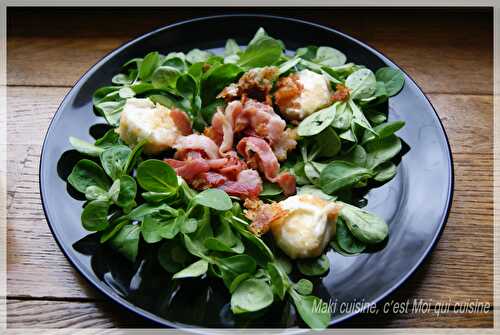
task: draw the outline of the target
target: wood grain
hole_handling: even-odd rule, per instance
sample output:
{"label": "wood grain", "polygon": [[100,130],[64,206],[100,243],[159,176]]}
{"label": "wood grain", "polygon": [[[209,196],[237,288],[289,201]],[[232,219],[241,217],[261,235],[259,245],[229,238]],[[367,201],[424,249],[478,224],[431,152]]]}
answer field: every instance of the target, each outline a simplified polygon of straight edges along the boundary
{"label": "wood grain", "polygon": [[[27,300],[9,300],[7,306],[8,317],[7,321],[10,328],[144,328],[151,325],[138,317],[122,308],[110,303],[102,301],[89,303],[90,302],[53,301]],[[109,315],[117,315],[113,319],[109,319]]]}
{"label": "wood grain", "polygon": [[[379,11],[363,13],[356,10],[340,10],[332,8],[317,10],[288,9],[272,10],[268,13],[294,16],[335,27],[360,39],[380,50],[405,69],[427,93],[453,93],[492,94],[493,81],[492,68],[493,64],[491,22],[489,14],[478,15],[473,13],[433,13],[416,11],[410,16],[395,11],[387,13]],[[217,10],[189,9],[173,16],[170,9],[163,8],[148,11],[111,13],[119,20],[115,23],[123,28],[109,30],[105,12],[96,14],[93,29],[86,29],[77,25],[81,20],[76,19],[77,27],[63,29],[58,21],[66,22],[71,12],[65,11],[47,14],[55,24],[46,35],[41,36],[36,32],[37,18],[29,15],[12,17],[9,21],[8,58],[8,85],[71,86],[91,66],[107,53],[134,37],[153,29],[182,19],[210,14],[217,14]],[[149,19],[138,22],[137,17],[142,14]],[[462,29],[464,19],[470,29]],[[36,54],[36,62],[26,55]],[[461,73],[467,73],[465,78],[459,78]],[[47,16],[39,16],[45,20]]]}
{"label": "wood grain", "polygon": [[[155,28],[175,21],[200,15],[223,13],[228,10],[209,8],[196,9],[190,8],[104,9],[50,9],[8,8],[8,144],[8,288],[8,327],[76,327],[80,328],[145,327],[149,324],[109,302],[83,280],[69,264],[57,246],[46,224],[41,205],[38,186],[38,167],[42,141],[49,123],[63,97],[82,73],[105,54],[131,38]],[[378,9],[370,10],[327,8],[275,9],[251,9],[250,11],[298,17],[335,27],[367,42],[385,53],[408,72],[428,95],[443,122],[451,143],[455,172],[455,193],[449,220],[435,249],[423,265],[391,298],[398,301],[418,299],[463,302],[476,300],[493,304],[493,185],[492,10],[473,11],[441,9],[431,11],[419,9]],[[343,327],[492,327],[493,314],[410,314],[362,316],[345,323]],[[88,25],[87,15],[92,15],[92,27]],[[245,8],[233,11],[250,12]]]}

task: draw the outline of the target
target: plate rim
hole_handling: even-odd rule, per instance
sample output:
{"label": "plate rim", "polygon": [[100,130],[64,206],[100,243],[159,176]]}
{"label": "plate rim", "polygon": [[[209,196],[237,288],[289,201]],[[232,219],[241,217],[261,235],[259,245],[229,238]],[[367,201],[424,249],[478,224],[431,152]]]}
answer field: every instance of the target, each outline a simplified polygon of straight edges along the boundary
{"label": "plate rim", "polygon": [[[438,230],[421,256],[410,270],[381,295],[374,299],[360,310],[343,315],[330,323],[328,327],[341,323],[359,314],[389,297],[392,293],[411,277],[420,266],[424,263],[435,247],[442,234],[450,213],[453,200],[455,177],[453,156],[449,139],[444,126],[436,110],[427,96],[422,89],[404,69],[399,66],[390,58],[371,45],[336,29],[306,20],[293,17],[275,15],[250,13],[246,14],[237,13],[203,16],[177,21],[171,24],[162,26],[150,31],[132,38],[106,54],[97,61],[85,71],[64,96],[49,124],[45,133],[40,155],[39,174],[39,189],[43,212],[50,230],[59,248],[69,262],[85,280],[101,294],[112,300],[119,306],[145,319],[158,325],[182,329],[188,329],[197,333],[203,333],[202,330],[210,330],[215,328],[199,327],[193,325],[168,320],[131,303],[100,282],[97,277],[88,275],[78,260],[71,255],[71,251],[63,244],[62,239],[57,230],[50,221],[48,210],[45,203],[46,191],[44,184],[45,179],[42,172],[46,169],[44,161],[47,140],[53,129],[53,124],[61,117],[63,107],[76,86],[83,84],[84,80],[91,74],[96,66],[107,61],[118,53],[132,45],[152,35],[180,26],[202,21],[218,20],[237,17],[251,17],[287,21],[293,24],[309,25],[341,36],[346,39],[367,49],[389,65],[402,71],[406,76],[418,89],[426,100],[433,112],[432,116],[437,122],[445,140],[448,154],[448,162],[447,166],[449,177],[446,198],[446,205],[442,212]],[[306,327],[296,329],[307,331]],[[289,330],[294,328],[282,328]]]}

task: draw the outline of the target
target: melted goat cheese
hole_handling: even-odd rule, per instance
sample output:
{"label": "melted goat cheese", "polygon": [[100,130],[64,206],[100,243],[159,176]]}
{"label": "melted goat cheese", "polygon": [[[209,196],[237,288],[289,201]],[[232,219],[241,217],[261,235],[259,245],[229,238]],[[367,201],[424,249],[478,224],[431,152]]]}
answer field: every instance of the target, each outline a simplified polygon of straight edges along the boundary
{"label": "melted goat cheese", "polygon": [[331,92],[329,84],[326,78],[322,75],[306,69],[297,73],[298,76],[298,80],[303,87],[301,94],[293,101],[293,105],[298,106],[296,107],[287,109],[286,113],[292,120],[301,120],[313,113],[331,104]]}
{"label": "melted goat cheese", "polygon": [[177,138],[182,135],[175,125],[170,115],[170,109],[160,104],[155,104],[149,99],[129,98],[126,102],[120,117],[120,123],[117,131],[124,142],[132,146],[144,139],[148,139],[148,143],[144,146],[144,152],[150,154],[156,154],[173,146]]}
{"label": "melted goat cheese", "polygon": [[330,240],[335,231],[335,224],[337,216],[338,208],[333,202],[329,202],[315,196],[307,194],[291,196],[279,203],[282,209],[289,213],[279,220],[272,222],[271,230],[278,246],[292,259],[316,257],[320,255],[326,245]]}

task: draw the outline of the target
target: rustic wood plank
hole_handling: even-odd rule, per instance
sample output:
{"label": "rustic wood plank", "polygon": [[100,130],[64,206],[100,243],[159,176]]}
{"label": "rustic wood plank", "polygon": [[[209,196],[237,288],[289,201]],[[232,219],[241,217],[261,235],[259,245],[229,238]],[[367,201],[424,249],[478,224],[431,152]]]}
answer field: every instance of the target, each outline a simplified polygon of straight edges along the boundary
{"label": "rustic wood plank", "polygon": [[434,94],[427,94],[430,100],[437,112],[444,126],[452,148],[452,153],[468,153],[472,155],[480,153],[492,153],[493,147],[493,96],[456,95]]}
{"label": "rustic wood plank", "polygon": [[[126,37],[118,38],[84,38],[62,37],[45,38],[41,37],[11,37],[8,43],[8,70],[7,79],[8,85],[29,85],[52,86],[71,86],[94,64],[108,53],[128,40]],[[21,60],[25,54],[37,54],[37,62]]]}
{"label": "rustic wood plank", "polygon": [[[15,87],[7,87],[7,109],[8,139],[9,145],[21,144],[25,145],[30,144],[41,145],[48,128],[48,126],[58,107],[69,90],[68,88],[37,88]],[[14,156],[9,156],[9,160],[12,157],[17,158]]]}
{"label": "rustic wood plank", "polygon": [[63,301],[25,300],[8,300],[7,305],[7,324],[9,328],[102,328],[142,328],[151,327],[151,324],[128,311],[110,302],[77,302]]}
{"label": "rustic wood plank", "polygon": [[[9,300],[7,304],[7,322],[9,329],[24,328],[112,328],[145,328],[152,327],[152,324],[109,302],[97,302],[93,303],[81,302],[69,302],[36,300],[32,301],[18,300]],[[482,313],[457,313],[451,312],[439,314],[434,312],[422,313],[412,313],[410,307],[410,312],[401,314],[386,313],[372,314],[362,314],[340,325],[341,328],[374,328],[378,327],[401,328],[413,328],[440,327],[447,328],[451,326],[459,328],[488,328],[493,326],[493,311]]]}
{"label": "rustic wood plank", "polygon": [[404,313],[375,315],[373,314],[363,314],[356,317],[339,325],[339,328],[428,328],[492,328],[493,326],[493,311],[489,311],[484,313],[464,313],[462,314],[453,312],[438,314],[436,310],[434,312],[426,313]]}
{"label": "rustic wood plank", "polygon": [[[356,9],[318,8],[304,9],[270,9],[267,13],[292,16],[331,26],[350,34],[372,45],[389,56],[404,69],[429,93],[435,92],[485,94],[491,94],[493,85],[492,68],[493,64],[492,43],[492,13],[487,11],[469,13],[416,10],[409,15],[397,10],[378,10],[360,11]],[[63,10],[39,13],[28,10],[21,11],[22,15],[9,15],[8,44],[8,85],[25,85],[70,86],[93,64],[110,51],[132,38],[155,28],[188,18],[225,12],[224,10],[204,9],[180,9],[173,12],[167,8],[134,11],[126,10]],[[44,19],[54,22],[54,26],[48,27],[42,36],[36,31]],[[87,15],[92,15],[93,29],[88,29]],[[458,76],[468,68],[466,81]],[[113,29],[109,29],[109,15],[113,15]],[[24,55],[37,55],[37,62]],[[136,20],[141,14],[149,20]],[[467,29],[463,29],[463,22],[467,22]],[[260,12],[256,9],[247,12]]]}

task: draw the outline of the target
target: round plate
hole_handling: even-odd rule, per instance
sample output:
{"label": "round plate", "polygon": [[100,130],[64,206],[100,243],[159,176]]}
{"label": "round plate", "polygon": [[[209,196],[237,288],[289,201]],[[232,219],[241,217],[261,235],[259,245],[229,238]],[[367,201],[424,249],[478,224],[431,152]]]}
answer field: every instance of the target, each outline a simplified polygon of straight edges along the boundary
{"label": "round plate", "polygon": [[[92,93],[100,86],[109,85],[113,75],[119,72],[122,64],[128,60],[155,50],[165,54],[172,51],[187,51],[193,48],[208,49],[221,52],[227,38],[235,38],[239,44],[247,43],[259,27],[264,27],[270,35],[283,41],[290,51],[311,44],[335,47],[347,55],[349,61],[364,65],[373,70],[383,66],[398,67],[381,53],[353,38],[330,28],[294,19],[259,15],[227,15],[189,20],[162,28],[142,36],[120,47],[103,58],[82,77],[64,99],[50,125],[43,146],[40,170],[40,183],[43,206],[51,230],[63,252],[76,269],[94,286],[114,301],[134,312],[162,325],[174,327],[240,327],[244,325],[258,327],[291,327],[304,325],[295,315],[287,302],[275,304],[266,314],[250,319],[235,319],[229,311],[229,297],[226,289],[217,281],[192,279],[182,281],[181,287],[173,287],[157,263],[146,255],[133,265],[107,247],[99,245],[96,235],[85,231],[80,223],[83,200],[68,187],[65,180],[79,156],[70,146],[67,138],[71,135],[88,141],[106,130],[104,119],[94,114],[92,106]],[[398,134],[407,145],[395,179],[369,192],[367,208],[385,218],[391,228],[386,246],[375,252],[347,258],[331,251],[328,253],[332,266],[328,275],[315,281],[315,294],[332,303],[333,311],[332,325],[356,314],[355,310],[341,311],[339,307],[351,302],[370,304],[378,302],[401,285],[420,264],[436,242],[445,223],[451,202],[453,185],[453,171],[451,154],[445,131],[428,99],[408,75],[403,90],[389,101],[389,120],[405,120],[406,125]]]}

